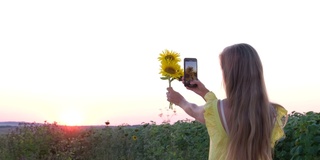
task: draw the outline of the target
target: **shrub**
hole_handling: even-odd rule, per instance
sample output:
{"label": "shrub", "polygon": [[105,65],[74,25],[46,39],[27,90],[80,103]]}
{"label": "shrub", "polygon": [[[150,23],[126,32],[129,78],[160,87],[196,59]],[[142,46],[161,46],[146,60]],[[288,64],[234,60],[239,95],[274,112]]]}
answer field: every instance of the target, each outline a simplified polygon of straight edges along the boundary
{"label": "shrub", "polygon": [[91,159],[108,159],[112,160],[123,159],[127,160],[136,159],[142,160],[159,159],[172,159],[176,160],[183,159],[207,159],[208,147],[209,146],[208,135],[205,126],[195,121],[179,121],[172,125],[165,123],[157,125],[153,122],[149,123],[145,123],[139,126],[131,126],[123,125],[116,127],[108,127],[96,132],[93,136],[93,142],[96,146],[93,151]]}
{"label": "shrub", "polygon": [[[7,134],[0,136],[0,159],[6,159],[33,160],[37,159],[64,160],[84,160],[88,159],[93,160],[155,160],[159,159],[174,160],[187,160],[191,159],[200,160],[208,158],[209,144],[209,137],[205,125],[195,121],[186,120],[176,122],[172,125],[165,123],[158,125],[154,122],[133,126],[126,124],[115,126],[109,126],[109,121],[103,128],[88,128],[60,126],[55,123],[51,124],[46,122],[43,124],[30,123],[22,124]],[[289,115],[288,122],[284,129],[286,138],[279,141],[274,150],[276,160],[286,160],[288,159],[297,160],[301,159],[316,160],[320,159],[320,117],[319,113],[310,112],[303,114],[294,112]]]}
{"label": "shrub", "polygon": [[286,136],[286,138],[280,141],[277,145],[275,149],[275,159],[280,160],[286,160],[290,158],[292,160],[320,160],[320,113],[310,112],[303,114],[296,112],[292,112],[289,117],[288,122],[284,129]]}
{"label": "shrub", "polygon": [[[91,145],[86,139],[87,132],[91,133],[89,130],[86,132],[82,132],[80,128],[74,127],[70,127],[58,126],[57,123],[50,124],[46,122],[44,124],[26,123],[20,124],[20,126],[9,132],[6,136],[2,136],[1,139],[2,146],[0,148],[0,154],[2,151],[3,155],[0,158],[7,159],[81,159],[86,153]],[[80,158],[77,156],[79,155],[83,156]]]}

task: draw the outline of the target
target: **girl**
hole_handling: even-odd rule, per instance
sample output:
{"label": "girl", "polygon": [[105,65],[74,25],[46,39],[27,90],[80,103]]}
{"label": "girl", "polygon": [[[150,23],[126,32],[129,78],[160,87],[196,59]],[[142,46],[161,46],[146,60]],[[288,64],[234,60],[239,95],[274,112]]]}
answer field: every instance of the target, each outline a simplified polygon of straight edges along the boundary
{"label": "girl", "polygon": [[272,160],[272,150],[277,140],[284,136],[282,120],[287,116],[287,111],[281,106],[269,101],[265,85],[262,64],[258,54],[252,46],[243,43],[226,47],[220,55],[220,63],[223,75],[224,86],[227,98],[222,100],[217,99],[214,93],[208,90],[200,81],[196,80],[192,81],[191,84],[197,84],[196,88],[186,88],[201,96],[207,103],[203,106],[198,106],[185,100],[181,94],[173,90],[171,87],[167,88],[167,100],[182,108],[186,113],[194,118],[198,121],[206,125],[210,139],[209,160]]}

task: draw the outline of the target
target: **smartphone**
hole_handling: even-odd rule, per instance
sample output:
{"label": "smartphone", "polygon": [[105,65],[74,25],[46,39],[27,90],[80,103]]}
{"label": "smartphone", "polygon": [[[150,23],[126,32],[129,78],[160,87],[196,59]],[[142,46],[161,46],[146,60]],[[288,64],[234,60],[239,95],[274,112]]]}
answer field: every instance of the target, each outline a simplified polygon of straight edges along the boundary
{"label": "smartphone", "polygon": [[198,68],[197,59],[195,58],[184,58],[184,85],[187,87],[197,87],[197,85],[195,84],[190,84],[190,81],[195,80],[199,79],[198,78]]}

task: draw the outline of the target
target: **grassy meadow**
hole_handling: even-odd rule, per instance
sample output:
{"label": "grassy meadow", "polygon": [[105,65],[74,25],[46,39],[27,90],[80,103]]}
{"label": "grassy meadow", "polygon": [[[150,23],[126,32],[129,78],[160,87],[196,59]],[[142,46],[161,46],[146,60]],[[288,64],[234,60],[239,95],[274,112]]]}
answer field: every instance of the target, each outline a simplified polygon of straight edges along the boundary
{"label": "grassy meadow", "polygon": [[[28,123],[21,124],[17,127],[5,128],[0,128],[1,133],[0,138],[0,159],[3,160],[98,160],[197,160],[206,160],[208,155],[209,145],[209,139],[205,125],[187,119],[171,124],[167,123],[157,124],[155,122],[145,123],[136,126],[132,126],[125,124],[117,126],[111,126],[107,121],[105,126],[72,127],[70,126],[62,126],[56,123],[51,124],[46,122],[42,124]],[[302,114],[294,112],[290,114],[288,122],[284,130],[287,137],[279,141],[274,151],[274,159],[279,160],[286,160],[290,159],[295,160],[301,159],[306,160],[320,160],[320,113],[310,112]]]}

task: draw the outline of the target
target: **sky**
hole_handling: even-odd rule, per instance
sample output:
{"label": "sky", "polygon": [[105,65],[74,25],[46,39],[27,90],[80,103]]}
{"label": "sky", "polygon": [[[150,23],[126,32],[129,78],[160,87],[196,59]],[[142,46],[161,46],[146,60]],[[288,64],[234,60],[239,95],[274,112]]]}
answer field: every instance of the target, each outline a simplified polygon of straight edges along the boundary
{"label": "sky", "polygon": [[[99,1],[69,0],[43,1],[39,0],[25,1],[21,0],[13,1],[0,1],[0,121],[53,122],[64,125],[102,125],[109,120],[110,125],[137,124],[155,122],[159,124],[168,118],[173,123],[179,120],[193,119],[177,106],[174,106],[176,113],[168,109],[169,104],[166,98],[166,90],[168,82],[160,79],[160,64],[158,60],[159,54],[166,49],[180,53],[180,58],[192,57],[198,59],[198,78],[221,99],[225,98],[218,56],[225,47],[238,43],[247,43],[253,46],[258,52],[262,61],[269,99],[282,105],[289,111],[304,112],[312,111],[320,112],[320,79],[319,72],[320,36],[319,11],[317,1],[245,1],[163,0],[159,1],[139,0]],[[188,101],[201,105],[205,103],[203,99],[185,88],[181,82],[173,80],[172,87],[183,94]]]}

